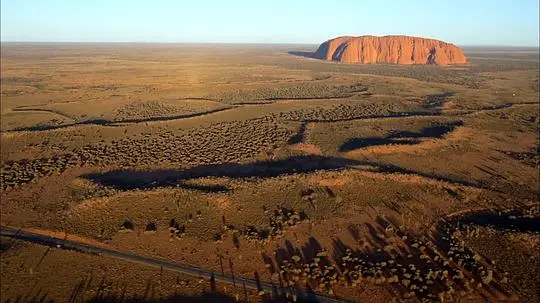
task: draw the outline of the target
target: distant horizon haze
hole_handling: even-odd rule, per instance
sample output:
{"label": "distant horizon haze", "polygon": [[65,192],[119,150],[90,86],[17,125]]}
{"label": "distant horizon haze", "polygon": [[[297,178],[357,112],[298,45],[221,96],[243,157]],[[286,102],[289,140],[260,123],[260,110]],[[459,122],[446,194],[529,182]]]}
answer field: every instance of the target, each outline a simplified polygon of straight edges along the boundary
{"label": "distant horizon haze", "polygon": [[1,28],[0,42],[83,43],[181,43],[204,44],[290,44],[317,45],[325,41],[339,36],[386,35],[406,35],[440,40],[461,46],[506,47],[539,47],[540,42],[539,23],[539,0],[484,0],[468,1],[464,0],[444,1],[413,0],[409,1],[385,0],[374,2],[345,0],[335,6],[319,0],[303,1],[257,1],[241,0],[219,1],[201,0],[194,2],[163,0],[150,1],[138,0],[96,1],[38,0],[1,0]]}
{"label": "distant horizon haze", "polygon": [[[311,47],[317,48],[322,43],[326,41],[326,40],[319,43],[312,43],[276,42],[272,43],[258,42],[156,42],[134,41],[124,41],[120,42],[114,41],[0,41],[2,44],[35,45],[85,45],[127,45],[131,44],[142,45],[179,45],[202,46],[234,46],[238,45],[255,46],[288,46]],[[495,51],[503,50],[506,48],[514,50],[520,49],[524,51],[531,51],[540,52],[540,46],[501,45],[462,45],[456,44],[458,47],[469,50],[478,49],[483,51],[491,49]]]}

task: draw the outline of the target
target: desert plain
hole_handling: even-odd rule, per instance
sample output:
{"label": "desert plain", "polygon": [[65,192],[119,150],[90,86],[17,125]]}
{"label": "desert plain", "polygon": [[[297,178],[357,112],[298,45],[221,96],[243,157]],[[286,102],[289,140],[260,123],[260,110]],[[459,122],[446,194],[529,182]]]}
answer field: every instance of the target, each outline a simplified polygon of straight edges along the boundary
{"label": "desert plain", "polygon": [[[440,66],[436,65],[350,64],[312,59],[315,45],[140,44],[1,43],[1,163],[0,220],[3,228],[81,244],[201,270],[199,275],[126,258],[11,237],[1,237],[1,302],[257,302],[311,300],[326,302],[499,302],[538,302],[540,290],[540,186],[539,165],[540,81],[539,54],[536,48],[463,47],[468,64]],[[275,286],[271,292],[262,284]]]}

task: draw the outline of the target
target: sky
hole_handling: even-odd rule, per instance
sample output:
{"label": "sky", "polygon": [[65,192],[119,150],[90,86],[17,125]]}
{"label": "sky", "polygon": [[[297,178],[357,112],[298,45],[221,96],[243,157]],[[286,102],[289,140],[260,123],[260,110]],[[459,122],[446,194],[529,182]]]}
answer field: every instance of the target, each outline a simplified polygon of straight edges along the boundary
{"label": "sky", "polygon": [[333,37],[345,35],[386,35],[393,34],[419,36],[438,39],[460,45],[539,46],[539,0],[377,0],[373,1],[351,0],[327,1],[277,0],[120,0],[1,0],[1,41],[80,42],[182,42],[205,43],[301,43],[318,44]]}

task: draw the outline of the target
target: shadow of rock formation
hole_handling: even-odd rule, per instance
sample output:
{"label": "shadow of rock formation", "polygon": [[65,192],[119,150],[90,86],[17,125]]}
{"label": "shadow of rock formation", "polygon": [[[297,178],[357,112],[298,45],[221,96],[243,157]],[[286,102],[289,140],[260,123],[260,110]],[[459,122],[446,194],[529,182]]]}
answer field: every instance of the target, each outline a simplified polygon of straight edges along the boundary
{"label": "shadow of rock formation", "polygon": [[315,52],[301,51],[288,51],[288,54],[301,57],[316,59],[321,59],[317,57]]}

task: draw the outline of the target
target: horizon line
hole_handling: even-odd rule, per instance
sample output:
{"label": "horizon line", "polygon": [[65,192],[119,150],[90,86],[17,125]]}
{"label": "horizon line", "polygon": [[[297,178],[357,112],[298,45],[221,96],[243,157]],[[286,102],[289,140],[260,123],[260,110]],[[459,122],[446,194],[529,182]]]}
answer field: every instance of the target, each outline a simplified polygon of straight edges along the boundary
{"label": "horizon line", "polygon": [[[232,45],[236,44],[241,45],[319,45],[322,43],[296,42],[222,42],[211,42],[207,41],[203,42],[177,41],[173,42],[169,41],[160,41],[162,42],[154,41],[40,41],[36,40],[32,41],[8,40],[0,40],[0,44],[6,43],[11,44],[87,44],[187,44],[226,45]],[[454,44],[461,47],[502,47],[525,48],[531,48],[540,49],[540,45],[532,46],[534,45],[516,45],[494,44]]]}

